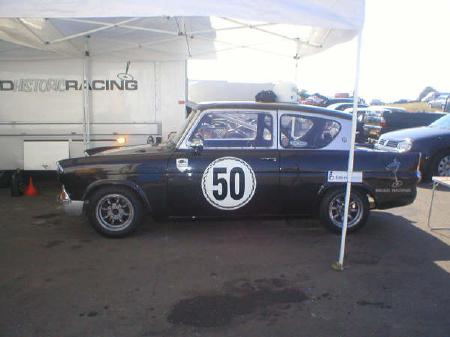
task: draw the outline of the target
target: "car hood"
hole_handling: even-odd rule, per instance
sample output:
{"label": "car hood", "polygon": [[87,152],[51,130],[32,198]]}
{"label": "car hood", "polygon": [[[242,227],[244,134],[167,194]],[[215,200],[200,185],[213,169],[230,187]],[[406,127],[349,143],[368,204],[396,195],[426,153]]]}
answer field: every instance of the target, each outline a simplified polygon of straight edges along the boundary
{"label": "car hood", "polygon": [[386,133],[380,137],[383,139],[395,140],[400,141],[409,138],[412,140],[417,140],[429,138],[446,135],[450,135],[450,130],[446,128],[443,128],[426,126],[424,127],[419,127],[400,130]]}
{"label": "car hood", "polygon": [[171,147],[168,145],[162,145],[154,146],[146,144],[145,145],[129,146],[110,149],[93,154],[92,156],[113,156],[128,155],[151,154],[163,153],[168,151]]}
{"label": "car hood", "polygon": [[141,171],[151,172],[163,170],[166,166],[165,162],[170,156],[174,149],[174,146],[158,145],[160,146],[144,145],[134,146],[112,149],[96,153],[90,156],[67,159],[59,161],[58,164],[64,170],[71,167],[75,169],[80,168],[100,168],[104,170],[108,167],[108,170],[119,171],[123,172],[136,170],[138,166]]}

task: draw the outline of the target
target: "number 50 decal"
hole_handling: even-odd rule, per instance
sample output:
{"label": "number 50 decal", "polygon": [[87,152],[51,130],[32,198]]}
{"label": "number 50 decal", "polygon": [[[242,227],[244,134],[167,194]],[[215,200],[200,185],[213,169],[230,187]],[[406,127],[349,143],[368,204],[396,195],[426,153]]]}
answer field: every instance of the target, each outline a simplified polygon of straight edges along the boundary
{"label": "number 50 decal", "polygon": [[233,210],[242,207],[250,201],[254,194],[256,187],[256,180],[254,172],[250,166],[244,161],[238,158],[232,157],[224,157],[215,160],[208,166],[203,175],[202,180],[202,190],[205,197],[210,204],[217,208],[225,210]]}

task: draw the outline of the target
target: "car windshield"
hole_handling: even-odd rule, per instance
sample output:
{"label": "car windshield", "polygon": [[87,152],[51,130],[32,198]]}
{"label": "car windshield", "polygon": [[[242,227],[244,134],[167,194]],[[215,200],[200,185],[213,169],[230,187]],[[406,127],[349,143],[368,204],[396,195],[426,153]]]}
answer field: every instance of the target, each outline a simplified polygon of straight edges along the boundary
{"label": "car windshield", "polygon": [[430,127],[434,127],[441,128],[450,129],[450,115],[447,115],[440,118],[429,125]]}

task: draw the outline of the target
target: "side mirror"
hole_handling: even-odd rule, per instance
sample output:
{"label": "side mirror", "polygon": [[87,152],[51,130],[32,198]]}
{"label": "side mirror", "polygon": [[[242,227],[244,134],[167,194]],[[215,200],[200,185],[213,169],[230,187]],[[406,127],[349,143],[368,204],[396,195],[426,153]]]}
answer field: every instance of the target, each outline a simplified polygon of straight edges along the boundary
{"label": "side mirror", "polygon": [[192,149],[193,149],[194,153],[201,153],[203,149],[203,141],[199,138],[194,138],[189,144]]}

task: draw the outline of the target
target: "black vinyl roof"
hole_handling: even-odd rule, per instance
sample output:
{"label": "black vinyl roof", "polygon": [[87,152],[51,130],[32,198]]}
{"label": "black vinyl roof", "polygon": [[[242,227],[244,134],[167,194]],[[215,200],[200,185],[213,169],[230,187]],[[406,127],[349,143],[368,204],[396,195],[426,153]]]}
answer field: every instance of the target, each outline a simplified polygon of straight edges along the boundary
{"label": "black vinyl roof", "polygon": [[270,110],[286,110],[291,111],[321,114],[344,119],[348,120],[352,120],[352,114],[341,111],[327,109],[325,108],[308,105],[304,105],[292,103],[267,103],[247,101],[240,102],[238,101],[223,101],[221,102],[210,102],[200,103],[196,105],[196,109],[201,111],[211,109],[247,109]]}

